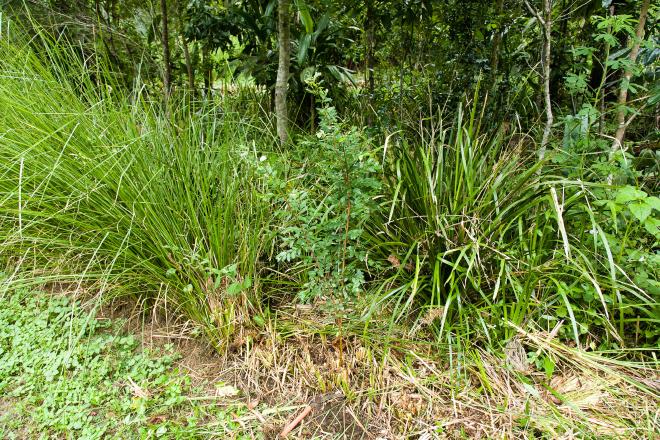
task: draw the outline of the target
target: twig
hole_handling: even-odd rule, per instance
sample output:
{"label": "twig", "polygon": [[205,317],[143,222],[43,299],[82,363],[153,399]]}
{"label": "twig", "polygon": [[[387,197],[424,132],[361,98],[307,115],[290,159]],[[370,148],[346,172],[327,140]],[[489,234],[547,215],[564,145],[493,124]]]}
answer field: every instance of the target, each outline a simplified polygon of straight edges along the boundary
{"label": "twig", "polygon": [[303,410],[295,419],[282,430],[279,436],[284,439],[312,410],[312,406],[308,404]]}
{"label": "twig", "polygon": [[[261,420],[259,416],[263,417],[268,416],[301,408],[304,406],[299,405],[297,406],[290,406],[278,408],[270,408],[260,412],[256,411],[253,412],[252,415],[248,415],[234,419],[237,421]],[[208,400],[214,400],[218,398],[213,396],[208,398]],[[213,423],[208,426],[216,426],[220,423]],[[201,399],[190,398],[190,400],[203,400]]]}
{"label": "twig", "polygon": [[260,423],[266,423],[266,420],[260,412],[254,409],[250,409],[249,411],[256,416]]}
{"label": "twig", "polygon": [[536,19],[540,22],[542,26],[545,26],[545,20],[541,17],[540,13],[529,4],[528,1],[524,1],[525,5],[532,15],[534,15]]}

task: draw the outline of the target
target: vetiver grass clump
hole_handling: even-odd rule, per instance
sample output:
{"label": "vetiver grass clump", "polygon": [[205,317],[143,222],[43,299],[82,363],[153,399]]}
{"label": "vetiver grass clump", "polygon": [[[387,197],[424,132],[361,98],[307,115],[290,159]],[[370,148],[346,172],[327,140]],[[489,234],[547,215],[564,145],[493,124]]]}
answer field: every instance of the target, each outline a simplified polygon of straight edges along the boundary
{"label": "vetiver grass clump", "polygon": [[259,181],[254,172],[257,151],[239,117],[209,106],[197,109],[195,114],[170,102],[168,117],[163,117],[159,105],[148,102],[139,94],[130,95],[115,87],[101,68],[101,61],[91,67],[71,48],[45,39],[22,45],[0,41],[0,248],[2,258],[36,274],[53,274],[87,283],[102,281],[100,290],[158,297],[209,329],[214,336],[231,331],[238,305],[247,305],[257,273],[257,264],[268,219],[267,210],[258,195]]}
{"label": "vetiver grass clump", "polygon": [[[523,137],[481,132],[476,103],[467,116],[460,108],[451,125],[431,124],[417,142],[405,140],[390,145],[384,157],[386,184],[381,213],[369,222],[368,235],[372,245],[371,255],[389,263],[389,270],[371,302],[370,314],[382,307],[393,314],[392,323],[411,315],[419,317],[416,327],[433,325],[437,337],[449,341],[457,337],[500,347],[516,334],[515,326],[538,326],[580,346],[602,344],[607,347],[655,339],[654,325],[657,321],[657,298],[633,282],[635,267],[629,263],[630,258],[615,248],[633,230],[647,242],[657,241],[658,233],[651,222],[657,214],[650,206],[643,225],[627,213],[629,205],[606,199],[618,188],[598,183],[588,183],[565,178],[550,160],[540,162]],[[610,226],[612,215],[602,206],[613,206],[620,215],[628,215],[629,227]]]}

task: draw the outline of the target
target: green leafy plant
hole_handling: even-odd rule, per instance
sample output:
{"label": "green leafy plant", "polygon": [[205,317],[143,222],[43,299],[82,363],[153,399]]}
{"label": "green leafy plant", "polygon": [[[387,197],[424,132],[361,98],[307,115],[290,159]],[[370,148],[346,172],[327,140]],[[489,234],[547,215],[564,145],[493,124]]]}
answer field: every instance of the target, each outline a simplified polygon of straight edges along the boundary
{"label": "green leafy plant", "polygon": [[[379,307],[387,307],[395,320],[400,320],[421,307],[432,318],[419,317],[438,323],[441,334],[459,322],[471,327],[474,315],[478,325],[490,333],[489,327],[503,318],[519,321],[536,300],[532,291],[540,276],[539,270],[545,263],[547,246],[554,246],[552,219],[546,210],[548,189],[543,185],[539,171],[542,164],[534,164],[520,149],[509,149],[501,137],[481,135],[474,110],[465,121],[460,109],[455,124],[450,128],[435,131],[438,137],[428,137],[426,142],[413,146],[404,141],[391,148],[386,172],[386,194],[380,216],[374,216],[369,223],[371,252],[390,264],[389,274],[374,296],[370,313],[374,313]],[[483,312],[464,312],[465,308],[478,304],[483,307]]]}
{"label": "green leafy plant", "polygon": [[277,174],[271,174],[272,187],[277,201],[281,207],[275,214],[280,224],[277,234],[280,249],[275,259],[282,263],[300,263],[304,272],[304,280],[300,295],[304,301],[321,295],[340,296],[355,295],[363,289],[367,253],[362,238],[363,226],[375,210],[374,196],[378,193],[380,182],[378,178],[380,167],[362,134],[354,127],[345,129],[339,121],[336,110],[330,103],[327,92],[310,80],[310,87],[318,95],[321,106],[318,111],[320,119],[319,129],[314,137],[302,140],[292,155],[293,162],[299,169],[289,181],[282,182]]}
{"label": "green leafy plant", "polygon": [[231,418],[247,410],[241,405],[232,406],[231,414],[224,407],[188,398],[201,393],[192,386],[190,377],[174,366],[179,356],[170,345],[161,352],[139,349],[139,341],[133,336],[117,332],[122,322],[96,318],[94,310],[88,311],[81,304],[62,296],[53,296],[44,292],[19,289],[3,284],[6,289],[0,299],[0,390],[3,396],[3,409],[0,413],[0,430],[6,438],[56,437],[97,439],[104,438],[201,438],[209,420],[218,425],[210,429],[220,435],[227,431],[241,438],[240,425]]}
{"label": "green leafy plant", "polygon": [[[651,345],[655,344],[660,333],[657,329],[658,315],[658,298],[660,298],[660,260],[656,249],[660,243],[660,200],[633,186],[627,185],[622,187],[597,189],[593,192],[599,197],[594,202],[594,210],[592,214],[598,223],[594,236],[599,233],[603,236],[610,248],[612,261],[631,277],[631,281],[638,290],[638,300],[626,299],[626,304],[620,308],[619,329],[622,334],[628,329],[637,342],[645,341]],[[620,296],[617,301],[621,303],[625,300]]]}
{"label": "green leafy plant", "polygon": [[[658,202],[637,188],[625,187],[611,199],[618,216],[619,229],[604,226],[602,212],[594,212],[595,198],[607,184],[588,184],[561,177],[562,169],[536,161],[523,152],[520,141],[512,146],[502,136],[481,134],[475,106],[465,121],[460,110],[453,125],[447,128],[430,130],[419,144],[412,146],[404,140],[391,148],[386,170],[387,185],[381,215],[372,217],[367,228],[371,246],[370,255],[389,265],[389,270],[372,298],[365,319],[381,312],[392,317],[392,324],[415,317],[417,328],[434,324],[438,337],[452,338],[457,334],[495,344],[510,337],[510,326],[535,322],[549,330],[558,325],[559,335],[580,345],[583,341],[600,341],[606,346],[614,346],[636,339],[656,322],[657,301],[649,288],[657,277],[657,269],[642,271],[644,289],[629,280],[641,268],[623,262],[628,251],[653,248],[657,240],[639,237],[639,229],[658,227],[653,208]],[[651,264],[658,259],[646,253],[641,259]]]}

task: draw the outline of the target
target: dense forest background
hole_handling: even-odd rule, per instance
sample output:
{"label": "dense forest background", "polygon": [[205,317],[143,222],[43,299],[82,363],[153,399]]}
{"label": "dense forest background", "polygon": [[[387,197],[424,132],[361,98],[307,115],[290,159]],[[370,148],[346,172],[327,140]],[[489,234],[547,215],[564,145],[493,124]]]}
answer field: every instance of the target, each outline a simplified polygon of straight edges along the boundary
{"label": "dense forest background", "polygon": [[[553,113],[553,135],[564,136],[563,143],[578,142],[583,119],[601,142],[619,129],[619,110],[624,112],[625,134],[641,149],[657,142],[657,87],[654,82],[657,66],[657,4],[631,1],[496,1],[417,1],[315,2],[284,2],[289,41],[288,112],[293,128],[313,132],[317,122],[315,95],[308,90],[307,81],[313,77],[323,84],[343,118],[382,134],[436,115],[440,109],[453,109],[481,83],[479,98],[485,106],[484,115],[491,124],[506,124],[526,133],[546,120],[545,81]],[[261,104],[264,112],[273,112],[279,56],[278,1],[121,1],[4,1],[6,11],[29,12],[31,19],[50,30],[55,38],[63,38],[78,46],[82,58],[105,56],[117,82],[126,87],[146,86],[152,96],[186,91],[193,98],[228,94]]]}
{"label": "dense forest background", "polygon": [[[448,363],[492,393],[486,352],[518,371],[533,370],[549,380],[565,364],[597,369],[608,362],[566,353],[597,353],[605,359],[646,365],[630,384],[657,398],[657,388],[639,378],[656,372],[660,314],[660,200],[657,196],[660,170],[660,62],[659,5],[649,0],[366,0],[362,2],[310,0],[5,0],[0,6],[0,249],[6,273],[30,283],[73,282],[105,297],[134,296],[192,322],[219,353],[237,349],[253,331],[277,328],[278,334],[332,335],[341,370],[348,334],[380,353],[410,350]],[[333,385],[348,393],[349,372]],[[301,329],[301,310],[314,313]]]}

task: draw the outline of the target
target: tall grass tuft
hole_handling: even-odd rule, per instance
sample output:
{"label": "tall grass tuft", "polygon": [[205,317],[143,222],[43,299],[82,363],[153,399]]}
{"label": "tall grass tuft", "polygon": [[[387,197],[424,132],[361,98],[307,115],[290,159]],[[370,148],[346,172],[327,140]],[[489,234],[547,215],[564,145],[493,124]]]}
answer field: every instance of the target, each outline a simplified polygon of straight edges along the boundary
{"label": "tall grass tuft", "polygon": [[168,116],[139,93],[129,93],[114,85],[101,63],[83,59],[75,49],[42,36],[28,45],[0,41],[0,256],[30,271],[35,280],[46,280],[48,275],[90,283],[100,281],[109,294],[128,294],[162,298],[205,327],[215,339],[231,331],[239,306],[257,302],[252,284],[257,278],[259,257],[268,221],[268,210],[258,195],[260,181],[254,172],[257,152],[249,124],[235,114],[225,113],[212,105],[199,105],[194,114],[191,109],[170,103]]}
{"label": "tall grass tuft", "polygon": [[476,101],[467,114],[460,108],[451,126],[432,126],[416,145],[404,140],[386,147],[385,164],[386,189],[380,216],[372,218],[368,228],[372,257],[386,262],[389,267],[370,302],[368,317],[382,310],[391,315],[391,324],[416,316],[415,329],[430,327],[438,337],[449,340],[457,335],[469,340],[480,338],[497,348],[516,333],[512,327],[537,322],[548,332],[563,321],[562,335],[580,344],[590,337],[621,342],[622,327],[615,328],[615,318],[622,319],[622,314],[614,306],[617,296],[636,317],[653,309],[653,300],[630,283],[607,251],[607,243],[596,245],[584,239],[584,231],[592,228],[584,211],[572,210],[576,203],[588,205],[582,184],[555,177],[551,164],[536,161],[535,152],[521,136],[507,137],[501,132],[491,135],[481,133]]}

